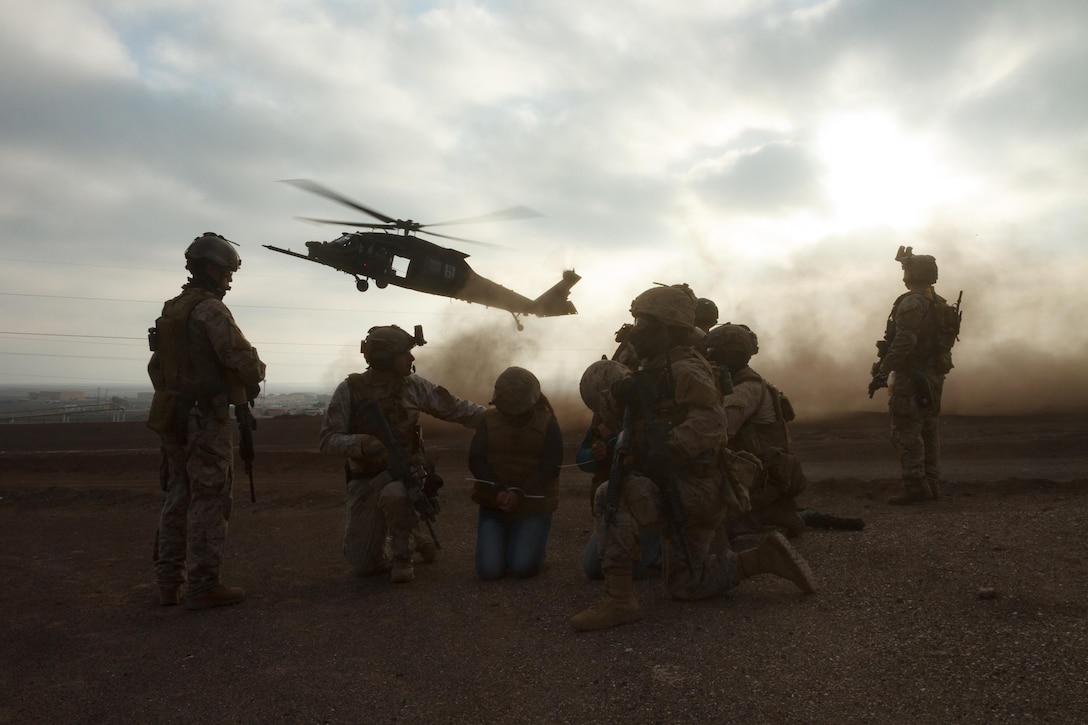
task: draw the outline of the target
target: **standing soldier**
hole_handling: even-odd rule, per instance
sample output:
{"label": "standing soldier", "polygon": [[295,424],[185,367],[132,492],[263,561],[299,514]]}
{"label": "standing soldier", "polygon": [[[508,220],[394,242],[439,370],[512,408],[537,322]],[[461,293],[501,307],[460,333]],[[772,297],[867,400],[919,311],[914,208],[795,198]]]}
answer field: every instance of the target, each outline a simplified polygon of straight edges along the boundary
{"label": "standing soldier", "polygon": [[[186,268],[192,275],[180,295],[166,302],[150,335],[153,352],[148,369],[155,393],[147,425],[161,434],[163,457],[160,476],[165,496],[159,524],[155,566],[161,605],[178,605],[186,578],[185,607],[193,610],[238,603],[246,596],[241,588],[224,586],[220,581],[220,563],[232,507],[233,435],[229,405],[242,406],[256,398],[266,367],[234,321],[231,313],[222,301],[242,260],[230,242],[218,234],[207,233],[195,239],[185,252]],[[190,554],[186,577],[186,547]]]}
{"label": "standing soldier", "polygon": [[723,594],[747,577],[770,572],[789,579],[808,593],[816,588],[806,562],[779,533],[769,534],[758,547],[735,554],[727,549],[718,557],[708,553],[715,531],[725,512],[723,483],[717,456],[725,438],[725,423],[715,371],[690,345],[696,298],[679,287],[654,287],[637,296],[630,306],[634,321],[628,341],[640,358],[640,370],[617,384],[615,396],[625,407],[622,445],[629,452],[598,491],[596,500],[597,532],[606,591],[603,598],[572,618],[571,626],[578,631],[596,630],[629,623],[642,617],[633,593],[632,564],[640,558],[639,528],[656,528],[662,532],[666,590],[676,599],[695,600]]}
{"label": "standing soldier", "polygon": [[[422,533],[417,514],[404,480],[395,478],[389,467],[398,452],[421,480],[433,477],[433,468],[426,456],[418,420],[421,413],[476,429],[486,411],[483,406],[454,397],[449,391],[415,374],[411,349],[426,342],[418,325],[413,336],[395,325],[371,327],[361,346],[368,367],[365,372],[353,374],[338,385],[328,406],[320,432],[320,449],[323,453],[347,457],[347,522],[343,550],[356,576],[367,576],[390,571],[391,582],[402,583],[414,580],[413,549],[427,562],[434,560],[437,546]],[[382,439],[383,427],[390,429],[398,451],[388,451]],[[387,533],[391,539],[391,554],[384,552]],[[380,409],[380,416],[373,415],[375,408]],[[433,490],[423,494],[432,499]],[[413,490],[413,500],[421,494]],[[435,476],[433,487],[440,485]]]}
{"label": "standing soldier", "polygon": [[869,393],[886,382],[890,390],[889,403],[892,441],[899,450],[903,493],[888,500],[891,505],[909,505],[940,497],[939,433],[939,415],[945,375],[952,369],[951,348],[959,331],[959,305],[951,306],[932,288],[938,277],[938,269],[934,256],[913,254],[911,247],[900,247],[896,259],[903,267],[903,281],[908,291],[896,299],[888,318],[884,340],[877,342],[880,358]]}

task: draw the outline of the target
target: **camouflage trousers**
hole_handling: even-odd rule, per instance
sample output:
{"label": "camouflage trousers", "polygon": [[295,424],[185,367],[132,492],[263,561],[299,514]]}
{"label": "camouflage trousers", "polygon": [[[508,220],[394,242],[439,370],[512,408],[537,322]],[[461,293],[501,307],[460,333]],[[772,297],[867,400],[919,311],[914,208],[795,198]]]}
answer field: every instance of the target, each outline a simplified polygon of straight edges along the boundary
{"label": "camouflage trousers", "polygon": [[939,415],[944,376],[930,375],[928,379],[932,402],[927,408],[919,405],[913,384],[902,384],[897,380],[892,394],[889,399],[889,409],[891,421],[891,440],[899,452],[902,480],[908,485],[929,480],[940,480],[940,468]]}
{"label": "camouflage trousers", "polygon": [[609,523],[605,514],[608,486],[607,482],[598,489],[595,500],[596,536],[601,567],[603,573],[631,573],[633,563],[641,559],[640,530],[661,531],[664,586],[671,597],[681,600],[695,600],[722,595],[740,583],[739,562],[735,553],[727,549],[717,554],[711,554],[711,546],[718,525],[725,516],[725,504],[720,476],[679,478],[681,500],[689,517],[678,533],[691,556],[690,568],[684,553],[684,546],[673,537],[666,520],[660,492],[650,479],[636,475],[625,478],[614,523]]}
{"label": "camouflage trousers", "polygon": [[[356,478],[350,480],[347,487],[347,519],[343,548],[343,552],[356,576],[368,576],[389,571],[390,561],[412,561],[414,535],[418,537],[419,519],[409,500],[405,486],[400,480],[392,481],[386,471],[370,479]],[[389,551],[386,547],[387,537],[391,539]]]}
{"label": "camouflage trousers", "polygon": [[160,515],[155,566],[156,578],[160,587],[169,588],[187,582],[187,593],[196,595],[219,584],[220,565],[232,508],[233,451],[233,429],[226,414],[219,416],[194,409],[188,419],[187,443],[180,445],[163,437],[163,461],[160,472],[160,481],[165,497]]}

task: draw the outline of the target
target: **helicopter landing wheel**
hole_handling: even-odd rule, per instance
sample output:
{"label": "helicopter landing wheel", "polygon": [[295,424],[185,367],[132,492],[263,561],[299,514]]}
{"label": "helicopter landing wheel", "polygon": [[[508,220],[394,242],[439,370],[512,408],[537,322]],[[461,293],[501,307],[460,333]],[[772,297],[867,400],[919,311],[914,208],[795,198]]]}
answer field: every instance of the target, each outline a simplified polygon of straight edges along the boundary
{"label": "helicopter landing wheel", "polygon": [[380,289],[385,289],[388,285],[388,281],[383,277],[375,278],[375,285]]}
{"label": "helicopter landing wheel", "polygon": [[364,279],[359,279],[356,283],[356,287],[358,291],[362,292],[366,292],[369,287],[369,283]]}

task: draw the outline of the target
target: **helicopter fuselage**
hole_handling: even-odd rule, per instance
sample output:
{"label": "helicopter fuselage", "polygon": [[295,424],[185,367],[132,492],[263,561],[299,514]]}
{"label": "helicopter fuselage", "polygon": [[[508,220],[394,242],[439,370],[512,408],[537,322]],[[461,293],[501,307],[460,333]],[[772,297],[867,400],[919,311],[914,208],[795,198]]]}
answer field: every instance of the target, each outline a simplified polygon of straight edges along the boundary
{"label": "helicopter fuselage", "polygon": [[349,232],[330,242],[307,242],[307,256],[311,260],[337,269],[356,277],[357,281],[372,279],[381,288],[389,284],[417,291],[446,296],[456,296],[474,274],[466,260],[467,254],[425,241],[415,236],[380,232]]}

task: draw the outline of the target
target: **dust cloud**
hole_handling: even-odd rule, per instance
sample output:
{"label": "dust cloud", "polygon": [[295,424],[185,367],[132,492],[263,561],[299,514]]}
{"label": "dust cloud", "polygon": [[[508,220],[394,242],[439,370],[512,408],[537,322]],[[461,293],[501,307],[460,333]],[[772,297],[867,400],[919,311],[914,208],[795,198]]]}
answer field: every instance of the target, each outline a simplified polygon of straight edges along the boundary
{"label": "dust cloud", "polygon": [[[743,267],[706,264],[702,275],[690,279],[697,294],[717,301],[721,320],[747,323],[759,334],[760,350],[750,364],[789,396],[801,418],[815,421],[853,412],[886,410],[887,392],[880,389],[871,401],[867,394],[871,365],[877,360],[875,342],[883,337],[886,320],[895,299],[905,291],[894,255],[899,244],[914,246],[915,253],[935,255],[940,271],[935,290],[952,304],[963,290],[961,335],[952,352],[955,367],[946,378],[942,408],[945,413],[963,415],[1025,415],[1088,412],[1088,337],[1083,332],[1082,310],[1088,305],[1088,262],[1071,250],[1043,250],[1025,243],[964,238],[940,228],[927,239],[888,239],[876,245],[859,237],[842,239],[768,263]],[[1000,256],[993,252],[998,245],[1007,250]]]}
{"label": "dust cloud", "polygon": [[576,372],[564,372],[558,379],[550,373],[555,366],[542,364],[542,358],[551,357],[554,351],[546,348],[547,343],[538,338],[530,322],[521,333],[513,331],[509,322],[505,321],[470,327],[461,327],[455,324],[434,334],[435,342],[415,351],[417,372],[424,377],[447,388],[454,395],[486,405],[491,401],[495,379],[509,366],[519,366],[531,371],[540,379],[542,391],[552,404],[564,432],[579,431],[588,425],[590,415],[577,393],[577,383],[585,366],[580,362],[559,368],[564,371],[576,368]]}
{"label": "dust cloud", "polygon": [[[688,281],[697,294],[717,302],[720,320],[749,324],[759,337],[760,348],[751,365],[790,397],[800,420],[815,421],[858,412],[886,412],[886,390],[867,397],[870,372],[892,303],[904,290],[894,254],[900,240],[881,241],[878,249],[859,254],[858,239],[847,239],[840,245],[762,265],[716,267],[702,256],[698,275],[654,275],[667,282]],[[951,301],[963,290],[963,324],[944,391],[943,412],[955,415],[1029,415],[1088,412],[1088,338],[1081,330],[1081,312],[1088,304],[1082,281],[1088,278],[1088,262],[1070,256],[1032,257],[1032,264],[1014,270],[970,247],[951,249],[914,241],[916,253],[936,255],[940,269],[937,292]],[[494,380],[507,366],[518,365],[536,373],[566,433],[582,431],[591,417],[578,396],[578,381],[586,366],[615,349],[614,330],[630,319],[626,302],[652,283],[624,277],[586,286],[578,308],[589,313],[562,318],[525,318],[525,331],[517,332],[509,316],[473,317],[451,314],[426,331],[431,343],[415,351],[418,374],[448,388],[455,395],[485,404],[491,399]],[[353,369],[363,369],[362,360],[355,352]]]}

